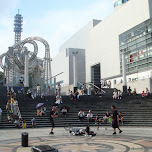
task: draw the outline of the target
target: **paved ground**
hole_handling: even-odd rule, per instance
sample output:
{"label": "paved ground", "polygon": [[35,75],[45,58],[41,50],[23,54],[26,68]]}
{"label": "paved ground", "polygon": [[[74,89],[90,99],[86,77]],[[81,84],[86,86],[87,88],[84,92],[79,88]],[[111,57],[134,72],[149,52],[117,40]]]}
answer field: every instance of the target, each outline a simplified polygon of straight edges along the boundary
{"label": "paved ground", "polygon": [[[96,127],[90,128],[97,133],[97,136],[93,137],[79,137],[73,136],[68,133],[68,131],[63,128],[56,128],[55,130],[55,134],[53,135],[49,135],[49,131],[51,131],[47,128],[39,129],[23,129],[15,130],[17,129],[7,130],[0,130],[0,152],[31,152],[31,147],[35,145],[50,145],[59,150],[59,152],[129,152],[152,152],[152,128],[129,128],[124,127],[122,128],[123,132],[122,134],[112,135],[113,130],[109,127],[106,131],[104,127],[101,127],[98,132]],[[21,147],[21,133],[24,132],[28,132],[29,134],[29,147],[25,148]]]}

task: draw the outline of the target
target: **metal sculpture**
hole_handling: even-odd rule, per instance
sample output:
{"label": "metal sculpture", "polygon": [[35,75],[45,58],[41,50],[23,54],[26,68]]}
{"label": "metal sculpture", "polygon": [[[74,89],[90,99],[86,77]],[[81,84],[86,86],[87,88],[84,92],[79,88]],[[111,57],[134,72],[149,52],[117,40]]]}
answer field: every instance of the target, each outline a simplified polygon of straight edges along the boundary
{"label": "metal sculpture", "polygon": [[[16,85],[16,81],[15,83],[14,80],[15,75],[20,75],[20,76],[24,74],[25,64],[25,55],[28,55],[28,64],[29,64],[28,68],[28,72],[33,74],[34,76],[34,80],[39,79],[43,80],[43,85],[44,83],[47,87],[51,82],[51,66],[50,49],[49,45],[47,41],[40,37],[29,37],[22,41],[20,41],[15,44],[11,47],[9,49],[6,53],[3,53],[0,57],[0,66],[4,71],[7,83],[12,86]],[[36,42],[37,41],[39,41],[44,44],[45,48],[45,56],[43,60],[38,58],[37,56],[38,52],[38,46]],[[25,47],[25,43],[26,44],[29,43],[33,45],[34,47],[34,52],[29,51],[27,47]],[[4,59],[4,63],[3,65],[3,61]]]}

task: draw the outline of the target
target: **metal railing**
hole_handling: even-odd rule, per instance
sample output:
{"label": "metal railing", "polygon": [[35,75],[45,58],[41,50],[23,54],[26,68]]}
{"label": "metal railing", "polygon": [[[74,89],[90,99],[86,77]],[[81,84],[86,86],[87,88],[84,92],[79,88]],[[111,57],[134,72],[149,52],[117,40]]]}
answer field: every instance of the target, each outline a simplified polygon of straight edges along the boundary
{"label": "metal railing", "polygon": [[[94,84],[90,82],[86,83],[85,83],[88,90],[88,85],[90,85],[91,87],[91,85],[95,88],[102,91],[103,93],[107,93],[106,92]],[[83,85],[81,82],[77,82],[78,89],[80,89],[80,91]]]}
{"label": "metal railing", "polygon": [[91,85],[97,89],[101,90],[103,93],[107,93],[106,92],[94,84],[90,82],[87,82],[89,83],[85,83]]}
{"label": "metal railing", "polygon": [[19,119],[23,119],[22,118],[19,107],[18,108],[17,112]]}

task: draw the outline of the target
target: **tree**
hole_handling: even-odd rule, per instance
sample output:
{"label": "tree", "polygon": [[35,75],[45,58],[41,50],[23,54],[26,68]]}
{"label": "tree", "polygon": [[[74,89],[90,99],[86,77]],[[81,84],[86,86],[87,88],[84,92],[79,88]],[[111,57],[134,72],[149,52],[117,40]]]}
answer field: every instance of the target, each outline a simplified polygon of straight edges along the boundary
{"label": "tree", "polygon": [[4,72],[0,71],[0,81],[4,79]]}

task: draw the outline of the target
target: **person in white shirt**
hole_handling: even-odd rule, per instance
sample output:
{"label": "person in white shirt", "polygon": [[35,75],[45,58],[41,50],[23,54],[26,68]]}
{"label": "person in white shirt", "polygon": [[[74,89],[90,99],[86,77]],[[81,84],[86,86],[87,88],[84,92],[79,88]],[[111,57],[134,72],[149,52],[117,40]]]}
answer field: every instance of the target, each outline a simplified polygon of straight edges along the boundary
{"label": "person in white shirt", "polygon": [[56,102],[55,103],[59,105],[63,103],[62,100],[62,98],[60,94],[59,93],[56,97]]}
{"label": "person in white shirt", "polygon": [[61,111],[62,115],[66,117],[67,113],[67,110],[64,106],[63,109]]}
{"label": "person in white shirt", "polygon": [[103,88],[104,84],[104,82],[101,78],[100,84],[101,82],[101,88]]}
{"label": "person in white shirt", "polygon": [[81,109],[79,113],[78,114],[79,120],[82,121],[84,120],[85,114],[82,109]]}
{"label": "person in white shirt", "polygon": [[118,92],[118,99],[120,99],[121,101],[122,97],[122,93],[119,89]]}
{"label": "person in white shirt", "polygon": [[117,99],[117,92],[118,91],[114,90],[113,95],[113,99]]}
{"label": "person in white shirt", "polygon": [[89,110],[87,116],[88,121],[91,122],[93,117],[93,115],[91,111],[92,110]]}
{"label": "person in white shirt", "polygon": [[1,123],[2,113],[2,109],[0,107],[0,121]]}
{"label": "person in white shirt", "polygon": [[146,97],[149,97],[150,96],[150,92],[148,88],[146,88]]}

